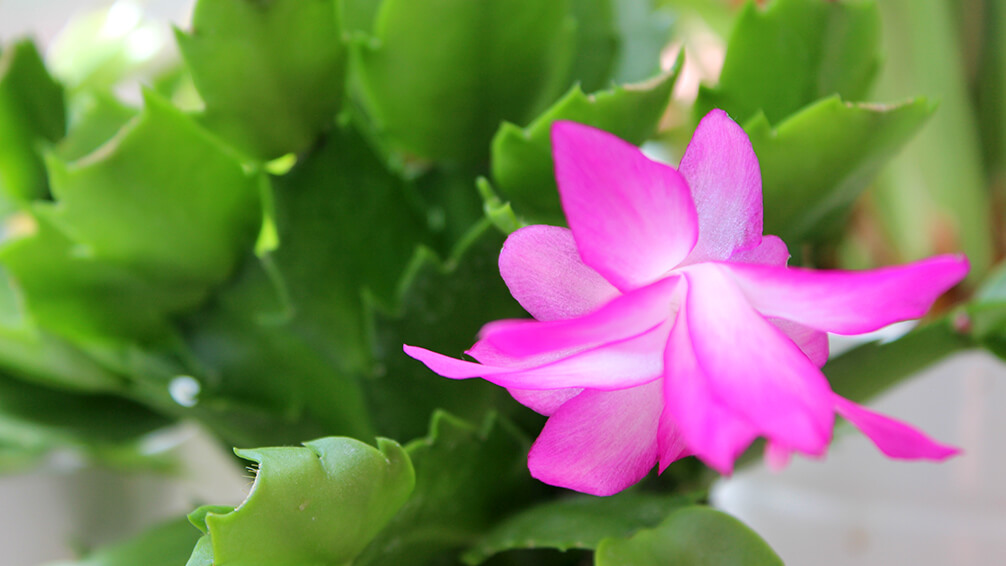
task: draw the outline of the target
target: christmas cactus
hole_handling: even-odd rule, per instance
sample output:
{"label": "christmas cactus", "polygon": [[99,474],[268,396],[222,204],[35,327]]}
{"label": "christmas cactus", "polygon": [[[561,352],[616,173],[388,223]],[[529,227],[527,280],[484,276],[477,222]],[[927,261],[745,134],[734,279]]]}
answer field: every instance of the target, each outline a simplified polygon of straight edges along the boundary
{"label": "christmas cactus", "polygon": [[[253,470],[254,482],[240,507],[206,505],[120,544],[94,551],[79,564],[224,566],[529,565],[779,565],[782,561],[753,531],[707,503],[710,482],[744,465],[784,466],[793,455],[821,456],[828,448],[838,414],[893,458],[943,460],[959,450],[865,406],[872,397],[954,351],[982,347],[1006,354],[1006,276],[994,267],[993,194],[982,180],[1001,173],[1002,117],[982,127],[988,151],[946,155],[915,144],[899,158],[948,163],[961,173],[915,188],[889,163],[942,108],[923,96],[889,101],[874,84],[883,63],[880,7],[868,0],[774,0],[766,3],[606,0],[197,0],[190,23],[175,30],[176,56],[144,76],[138,97],[121,95],[145,65],[129,58],[136,41],[100,42],[102,26],[79,24],[46,62],[32,40],[7,41],[0,55],[0,465],[24,470],[55,450],[73,450],[105,466],[159,466],[139,448],[150,434],[181,421],[197,422]],[[729,30],[721,73],[691,97],[681,96],[689,66],[688,24]],[[826,332],[861,335],[900,320],[922,318],[921,323],[898,341],[866,344],[830,359]],[[896,203],[927,187],[910,226]]]}

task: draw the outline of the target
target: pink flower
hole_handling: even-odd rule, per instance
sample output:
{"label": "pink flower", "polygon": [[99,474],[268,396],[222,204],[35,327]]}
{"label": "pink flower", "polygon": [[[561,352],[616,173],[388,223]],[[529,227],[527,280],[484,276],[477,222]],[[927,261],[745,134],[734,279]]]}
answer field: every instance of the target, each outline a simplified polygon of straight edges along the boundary
{"label": "pink flower", "polygon": [[575,123],[556,123],[552,131],[556,175],[569,229],[539,224],[511,233],[499,257],[500,271],[512,294],[536,320],[504,320],[487,324],[468,354],[481,363],[458,360],[408,345],[404,351],[444,377],[460,379],[480,377],[504,387],[521,403],[550,417],[528,456],[531,475],[547,483],[597,495],[613,494],[639,481],[657,464],[661,472],[678,458],[693,454],[721,473],[729,474],[737,457],[757,436],[767,437],[766,457],[772,467],[783,467],[793,452],[822,456],[830,441],[836,411],[855,425],[891,458],[942,460],[958,451],[932,441],[917,430],[835,395],[819,368],[828,360],[826,331],[850,335],[873,331],[896,321],[921,317],[937,297],[963,278],[969,267],[964,256],[941,256],[903,266],[861,272],[823,271],[786,267],[789,253],[781,238],[762,235],[761,181],[758,161],[743,130],[718,109],[702,119],[678,169],[648,160],[637,148],[609,134]]}

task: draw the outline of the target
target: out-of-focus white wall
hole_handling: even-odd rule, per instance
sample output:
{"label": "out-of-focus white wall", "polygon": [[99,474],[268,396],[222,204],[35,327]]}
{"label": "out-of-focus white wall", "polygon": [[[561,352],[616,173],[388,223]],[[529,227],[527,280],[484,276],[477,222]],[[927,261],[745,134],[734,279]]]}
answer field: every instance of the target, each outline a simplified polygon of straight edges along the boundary
{"label": "out-of-focus white wall", "polygon": [[746,522],[772,545],[787,564],[821,566],[984,566],[1006,564],[1006,467],[1006,410],[1006,365],[987,352],[973,351],[954,355],[879,398],[870,408],[914,425],[938,440],[961,448],[963,453],[943,463],[894,461],[883,456],[861,433],[847,426],[822,462],[795,458],[790,467],[777,474],[763,468],[751,469],[719,483],[713,493],[714,503]]}
{"label": "out-of-focus white wall", "polygon": [[[114,0],[0,0],[0,40],[5,42],[17,37],[31,35],[44,44],[50,41],[71,17],[98,8],[114,4]],[[127,0],[132,4],[140,6],[150,17],[167,22],[187,23],[193,0]]]}

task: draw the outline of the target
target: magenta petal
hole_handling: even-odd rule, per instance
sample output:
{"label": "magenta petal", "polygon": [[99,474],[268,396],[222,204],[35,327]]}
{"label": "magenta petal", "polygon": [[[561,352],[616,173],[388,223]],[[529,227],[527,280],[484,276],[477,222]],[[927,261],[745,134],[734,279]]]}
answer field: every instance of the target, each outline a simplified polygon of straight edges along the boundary
{"label": "magenta petal", "polygon": [[684,457],[691,455],[684,437],[670,412],[665,408],[661,415],[658,430],[658,470],[661,474],[673,462]]}
{"label": "magenta petal", "polygon": [[757,313],[723,271],[713,264],[688,272],[687,299],[680,312],[688,311],[685,318],[695,357],[706,377],[712,395],[724,406],[740,414],[760,434],[794,449],[811,454],[822,454],[830,439],[834,416],[829,385],[821,372],[785,334]]}
{"label": "magenta petal", "polygon": [[[424,363],[428,368],[444,377],[459,379],[478,377],[507,388],[541,390],[583,387],[604,390],[620,389],[638,385],[660,378],[663,365],[661,352],[669,331],[669,324],[663,324],[641,335],[603,345],[563,357],[547,356],[531,356],[524,358],[512,358],[506,364],[476,363],[456,359],[421,348],[405,345],[404,350],[408,355]],[[480,352],[493,351],[491,346],[479,342],[468,352],[478,359]],[[498,353],[494,351],[492,361],[498,360]]]}
{"label": "magenta petal", "polygon": [[699,238],[687,262],[692,263],[714,260],[726,260],[737,250],[755,247],[762,238],[762,199],[760,170],[757,158],[746,133],[721,110],[712,110],[701,120],[681,160],[679,169],[691,189],[698,217]]}
{"label": "magenta petal", "polygon": [[511,356],[528,356],[553,351],[580,349],[637,335],[654,327],[669,318],[673,307],[673,298],[680,277],[672,276],[615,298],[594,312],[578,318],[543,322],[528,320],[503,320],[486,324],[480,333],[480,338],[502,352]]}
{"label": "magenta petal", "polygon": [[[563,404],[577,395],[584,389],[574,388],[534,390],[511,388],[507,391],[519,402],[529,408],[543,415],[549,416]],[[507,367],[516,367],[527,364],[527,360],[522,360],[508,356],[497,350],[483,341],[476,343],[467,353],[484,364]]]}
{"label": "magenta petal", "polygon": [[585,391],[559,408],[550,418],[530,451],[528,465],[532,476],[546,483],[595,495],[612,495],[638,482],[653,468],[657,461],[657,435],[658,422],[663,406],[661,399],[659,381],[637,387],[615,391]]}
{"label": "magenta petal", "polygon": [[762,239],[758,246],[748,249],[741,249],[734,252],[729,258],[729,262],[736,263],[751,263],[780,266],[785,266],[790,256],[787,246],[782,239],[776,236],[766,235]]}
{"label": "magenta petal", "polygon": [[[728,475],[732,472],[734,461],[757,436],[758,432],[735,411],[720,402],[709,387],[709,380],[695,358],[688,332],[683,308],[673,328],[665,355],[664,398],[666,405],[665,430],[673,423],[684,442],[688,451],[722,474]],[[670,454],[660,462],[662,468],[669,463],[674,454]]]}
{"label": "magenta petal", "polygon": [[689,254],[697,239],[697,219],[689,189],[683,177],[671,167],[649,160],[634,146],[606,132],[571,122],[558,122],[553,125],[552,136],[556,176],[563,208],[583,260],[620,290],[626,291],[655,281],[681,262]]}
{"label": "magenta petal", "polygon": [[858,334],[873,331],[897,321],[919,318],[925,314],[935,299],[962,279],[968,271],[968,262],[962,255],[944,255],[901,266],[865,271],[821,271],[736,263],[724,264],[754,307],[765,316],[787,319],[821,330],[842,334]]}
{"label": "magenta petal", "polygon": [[942,460],[959,453],[959,449],[935,442],[920,431],[906,424],[872,411],[835,394],[834,399],[836,412],[858,428],[888,457],[899,459],[917,459]]}
{"label": "magenta petal", "polygon": [[571,399],[577,396],[584,389],[580,388],[570,388],[550,390],[528,390],[511,388],[507,390],[515,400],[538,413],[546,416],[550,416],[564,404]]}
{"label": "magenta petal", "polygon": [[511,234],[505,242],[499,258],[500,273],[514,298],[535,318],[542,321],[574,318],[594,310],[620,293],[598,273],[582,262],[571,232],[566,228],[543,225],[534,225],[522,228]]}
{"label": "magenta petal", "polygon": [[[534,390],[511,388],[507,391],[519,402],[529,408],[541,414],[549,416],[563,404],[580,393],[583,388],[574,388]],[[521,360],[503,354],[482,340],[476,343],[467,353],[484,364],[507,367],[516,367],[527,364],[527,360]]]}

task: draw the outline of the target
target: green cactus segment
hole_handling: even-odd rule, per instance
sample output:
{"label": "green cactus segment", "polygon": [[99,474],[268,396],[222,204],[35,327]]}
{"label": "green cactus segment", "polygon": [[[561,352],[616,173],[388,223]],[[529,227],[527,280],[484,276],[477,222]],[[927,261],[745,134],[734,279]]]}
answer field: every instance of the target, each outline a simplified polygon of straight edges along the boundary
{"label": "green cactus segment", "polygon": [[474,566],[501,552],[518,549],[552,548],[563,551],[571,549],[595,549],[601,540],[610,537],[627,537],[641,529],[655,527],[673,511],[683,506],[697,503],[700,497],[692,495],[664,495],[623,492],[610,497],[576,496],[540,504],[526,509],[500,522],[463,557],[465,563]]}
{"label": "green cactus segment", "polygon": [[272,0],[268,2],[245,0],[201,0],[195,7],[192,32],[177,34],[178,44],[205,105],[205,124],[252,157],[265,160],[306,149],[321,132],[331,127],[342,102],[345,76],[346,50],[343,42],[338,3],[333,0]]}
{"label": "green cactus segment", "polygon": [[38,203],[35,207],[36,225],[32,234],[9,242],[0,251],[0,258],[23,293],[29,314],[43,327],[65,335],[94,340],[122,338],[141,341],[165,335],[170,329],[169,318],[201,304],[210,289],[229,277],[237,261],[252,244],[260,226],[259,177],[247,174],[233,155],[188,118],[148,92],[144,112],[109,143],[83,159],[68,164],[51,154],[48,163],[55,203]]}
{"label": "green cactus segment", "polygon": [[334,131],[320,148],[289,174],[275,182],[275,217],[280,241],[274,260],[287,285],[297,323],[320,351],[334,349],[344,368],[360,369],[365,366],[367,351],[363,314],[364,293],[383,304],[393,304],[400,281],[418,245],[431,239],[410,185],[385,169],[366,141],[349,128]]}
{"label": "green cactus segment", "polygon": [[759,536],[738,520],[724,513],[707,507],[691,506],[675,511],[657,527],[641,531],[628,539],[612,538],[602,540],[595,555],[595,566],[662,566],[670,564],[677,566],[782,566],[783,562]]}
{"label": "green cactus segment", "polygon": [[[411,198],[411,185],[387,171],[365,141],[353,129],[338,128],[282,178],[273,179],[271,197],[278,244],[262,258],[249,254],[237,277],[219,291],[207,308],[184,321],[187,344],[208,374],[205,394],[223,402],[236,400],[259,407],[288,424],[261,430],[267,436],[229,437],[234,444],[284,443],[314,436],[338,434],[364,438],[398,431],[374,430],[362,393],[374,365],[366,303],[395,304],[400,282],[419,244],[430,238],[418,206]],[[421,427],[410,436],[423,433],[431,408],[427,406]],[[305,429],[289,425],[297,422],[313,424]],[[399,342],[394,355],[402,355]]]}
{"label": "green cactus segment", "polygon": [[729,42],[727,54],[717,88],[702,88],[695,106],[696,115],[700,117],[713,108],[724,108],[737,122],[744,123],[761,110],[771,124],[775,124],[813,101],[836,94],[849,101],[863,101],[880,66],[880,17],[876,2],[870,1],[775,0],[762,10],[751,0],[739,16]]}
{"label": "green cactus segment", "polygon": [[64,161],[71,162],[78,160],[93,152],[112,138],[131,120],[138,114],[138,110],[121,102],[113,95],[106,92],[82,91],[75,94],[70,102],[68,113],[68,133],[55,148],[56,155]]}
{"label": "green cactus segment", "polygon": [[362,105],[394,147],[422,158],[471,163],[485,162],[489,158],[485,149],[502,120],[525,122],[554,100],[566,85],[575,40],[569,0],[542,2],[538,0],[385,0],[379,10],[373,39],[360,39],[352,45]]}
{"label": "green cactus segment", "polygon": [[887,105],[846,103],[834,96],[820,101],[795,114],[773,128],[761,113],[745,125],[761,166],[765,215],[765,233],[780,235],[792,248],[806,241],[819,242],[840,234],[853,203],[889,160],[921,129],[933,112],[933,106],[923,98]]}
{"label": "green cactus segment", "polygon": [[428,436],[409,443],[406,450],[415,466],[416,484],[413,496],[383,531],[354,562],[354,566],[380,566],[392,564],[455,564],[457,553],[489,529],[502,515],[518,509],[541,491],[541,486],[527,473],[526,458],[529,442],[507,421],[491,415],[485,418],[481,426],[475,426],[438,410],[433,416]]}
{"label": "green cactus segment", "polygon": [[0,50],[0,213],[8,213],[32,199],[43,197],[47,194],[47,184],[40,149],[43,144],[56,142],[65,134],[64,90],[47,72],[35,45],[30,40],[24,40]]}
{"label": "green cactus segment", "polygon": [[396,310],[390,311],[373,304],[371,315],[374,340],[372,346],[378,364],[365,383],[371,414],[381,434],[410,439],[426,433],[432,411],[439,408],[470,421],[479,422],[488,411],[499,410],[508,414],[533,414],[514,402],[505,389],[481,380],[447,380],[433,374],[422,364],[402,353],[402,344],[407,343],[439,351],[460,352],[471,345],[472,338],[486,321],[526,316],[499,276],[497,258],[503,238],[486,220],[473,229],[450,257],[443,261],[425,247],[418,252],[401,286],[402,291]]}
{"label": "green cactus segment", "polygon": [[534,222],[556,224],[565,224],[554,177],[550,136],[551,125],[556,121],[565,120],[583,123],[608,131],[634,144],[640,144],[653,135],[669,102],[671,93],[680,69],[680,60],[672,70],[643,83],[612,87],[614,88],[587,96],[577,85],[525,129],[508,122],[501,126],[492,141],[492,169],[494,185],[510,203],[518,216]]}
{"label": "green cactus segment", "polygon": [[[303,447],[278,447],[234,451],[238,455],[259,464],[255,481],[246,500],[230,513],[220,507],[195,511],[192,521],[198,526],[204,526],[210,540],[213,564],[251,566],[329,566],[348,565],[396,514],[409,498],[415,484],[415,475],[408,455],[396,442],[380,438],[377,448],[350,438],[329,437],[305,443]],[[206,562],[207,544],[201,541],[196,548],[197,564]]]}

